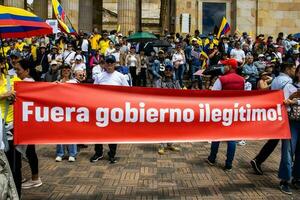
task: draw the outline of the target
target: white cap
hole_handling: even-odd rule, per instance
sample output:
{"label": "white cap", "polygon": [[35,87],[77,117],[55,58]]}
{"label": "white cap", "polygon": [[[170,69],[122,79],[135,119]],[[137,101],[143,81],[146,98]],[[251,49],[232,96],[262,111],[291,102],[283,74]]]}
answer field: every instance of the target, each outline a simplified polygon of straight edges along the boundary
{"label": "white cap", "polygon": [[75,60],[82,60],[83,59],[81,55],[76,55]]}
{"label": "white cap", "polygon": [[298,43],[296,41],[292,41],[289,43],[293,46],[297,45]]}
{"label": "white cap", "polygon": [[263,57],[265,57],[264,54],[260,54],[259,53],[258,58]]}
{"label": "white cap", "polygon": [[56,60],[52,60],[50,64],[51,65],[58,65],[57,61]]}

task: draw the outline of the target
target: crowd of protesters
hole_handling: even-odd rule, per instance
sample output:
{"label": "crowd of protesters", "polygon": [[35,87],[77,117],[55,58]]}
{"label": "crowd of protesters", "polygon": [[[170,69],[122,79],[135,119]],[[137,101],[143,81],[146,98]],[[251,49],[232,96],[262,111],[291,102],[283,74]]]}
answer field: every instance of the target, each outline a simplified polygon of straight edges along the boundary
{"label": "crowd of protesters", "polygon": [[[96,27],[91,34],[80,31],[77,37],[61,33],[42,37],[13,40],[2,40],[3,50],[0,54],[1,74],[0,78],[1,88],[1,104],[2,116],[6,124],[6,130],[10,132],[8,157],[19,194],[21,193],[21,182],[24,189],[43,185],[38,172],[38,160],[34,145],[28,145],[26,149],[16,151],[12,143],[13,129],[13,111],[11,103],[15,96],[11,89],[15,81],[38,81],[68,83],[84,83],[164,88],[173,89],[214,90],[265,90],[276,89],[284,90],[286,100],[285,104],[289,107],[292,140],[282,140],[282,154],[279,173],[281,191],[291,195],[290,180],[296,189],[300,189],[300,117],[299,98],[296,94],[300,87],[299,52],[299,41],[291,35],[285,36],[280,32],[275,40],[272,36],[265,37],[262,33],[255,38],[245,33],[236,33],[218,38],[213,33],[206,36],[200,34],[197,29],[194,34],[183,35],[170,33],[166,29],[160,39],[167,41],[168,46],[158,47],[149,42],[145,43],[127,42],[127,37],[116,31],[104,31],[100,34]],[[263,174],[261,166],[277,145],[280,140],[269,140],[257,157],[251,161],[251,165],[257,174]],[[66,155],[65,149],[68,149],[68,162],[75,162],[80,147],[87,147],[83,145],[65,145],[57,144],[55,161],[61,162]],[[231,172],[237,141],[229,141],[228,145],[227,158],[224,169]],[[22,180],[21,173],[21,159],[22,155],[28,159],[33,176],[28,180]],[[219,142],[211,142],[211,152],[207,160],[210,165],[215,165],[217,156]],[[95,153],[89,161],[95,162],[103,158],[103,145],[95,145]],[[110,143],[108,152],[110,163],[116,163],[116,156],[117,145]],[[165,154],[165,150],[180,151],[180,148],[171,144],[161,144],[158,149],[159,154]],[[239,143],[245,146],[245,140]]]}

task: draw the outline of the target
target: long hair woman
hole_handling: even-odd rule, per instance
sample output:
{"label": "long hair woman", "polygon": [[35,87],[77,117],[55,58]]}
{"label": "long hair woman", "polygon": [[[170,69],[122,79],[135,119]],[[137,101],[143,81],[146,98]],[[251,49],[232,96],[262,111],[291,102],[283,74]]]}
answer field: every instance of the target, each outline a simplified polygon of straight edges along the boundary
{"label": "long hair woman", "polygon": [[[28,189],[41,186],[42,182],[39,176],[38,158],[36,152],[35,145],[28,145],[26,151],[26,156],[28,160],[30,166],[31,172],[31,179],[27,180],[25,178],[22,184],[22,189]],[[15,68],[17,76],[23,81],[30,82],[34,82],[35,80],[31,77],[30,73],[30,64],[29,62],[25,60],[21,60],[16,64]]]}

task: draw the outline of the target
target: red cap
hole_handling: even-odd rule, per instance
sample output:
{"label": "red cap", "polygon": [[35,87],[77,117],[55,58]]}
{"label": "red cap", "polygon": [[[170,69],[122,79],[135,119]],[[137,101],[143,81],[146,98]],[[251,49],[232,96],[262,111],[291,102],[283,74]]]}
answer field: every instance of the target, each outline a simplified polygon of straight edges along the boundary
{"label": "red cap", "polygon": [[237,69],[238,65],[237,61],[234,59],[228,59],[220,62],[224,65],[227,65],[232,67],[232,69]]}

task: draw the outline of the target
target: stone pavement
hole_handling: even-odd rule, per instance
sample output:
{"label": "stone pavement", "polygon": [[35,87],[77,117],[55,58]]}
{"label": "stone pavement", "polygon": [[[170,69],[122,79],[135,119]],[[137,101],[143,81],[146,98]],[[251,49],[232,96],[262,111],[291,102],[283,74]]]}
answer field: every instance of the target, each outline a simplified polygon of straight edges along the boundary
{"label": "stone pavement", "polygon": [[[80,199],[84,200],[111,199],[146,199],[209,199],[213,200],[226,199],[300,199],[300,191],[294,191],[293,196],[283,195],[278,188],[279,181],[277,177],[277,173],[279,164],[280,148],[279,146],[263,166],[265,173],[263,176],[254,175],[249,162],[261,148],[264,142],[248,142],[246,146],[238,146],[233,172],[224,172],[222,169],[225,159],[226,144],[222,142],[218,157],[218,164],[213,167],[209,166],[205,161],[209,153],[210,144],[205,142],[201,143],[188,143],[180,144],[182,151],[178,153],[169,151],[164,155],[161,156],[157,154],[158,144],[137,144],[119,145],[117,154],[119,162],[113,165],[108,164],[107,158],[96,163],[90,163],[89,160],[93,153],[93,146],[89,144],[89,148],[81,150],[75,163],[70,163],[65,160],[59,164],[55,162],[55,146],[39,146],[37,150],[40,161],[40,174],[44,184],[40,187],[35,189],[23,190],[23,200],[42,200],[46,199],[57,200],[74,200]],[[23,171],[26,178],[30,177],[30,172],[28,164],[23,162],[24,167]],[[107,153],[107,145],[104,145],[106,149]]]}

